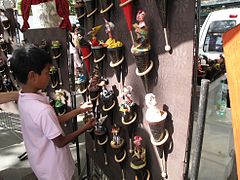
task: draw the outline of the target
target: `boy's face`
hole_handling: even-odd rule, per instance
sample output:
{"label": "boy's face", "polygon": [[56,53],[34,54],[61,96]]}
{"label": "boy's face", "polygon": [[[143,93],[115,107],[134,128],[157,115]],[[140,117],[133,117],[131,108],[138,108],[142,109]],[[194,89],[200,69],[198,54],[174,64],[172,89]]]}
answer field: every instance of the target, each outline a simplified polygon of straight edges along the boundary
{"label": "boy's face", "polygon": [[36,85],[38,89],[46,89],[47,85],[48,87],[50,77],[49,72],[51,66],[49,63],[42,71],[40,75],[38,73],[37,76],[35,80],[36,84]]}

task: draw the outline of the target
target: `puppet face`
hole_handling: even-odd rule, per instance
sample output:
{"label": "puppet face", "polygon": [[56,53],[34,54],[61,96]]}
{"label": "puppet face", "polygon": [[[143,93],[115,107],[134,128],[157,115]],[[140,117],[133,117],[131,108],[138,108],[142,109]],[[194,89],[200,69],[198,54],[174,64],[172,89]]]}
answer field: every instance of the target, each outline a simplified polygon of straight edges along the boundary
{"label": "puppet face", "polygon": [[136,19],[139,23],[140,22],[144,21],[145,15],[146,15],[145,11],[139,10],[137,14]]}
{"label": "puppet face", "polygon": [[154,94],[150,93],[146,95],[145,98],[145,102],[148,107],[152,107],[157,105],[156,98]]}

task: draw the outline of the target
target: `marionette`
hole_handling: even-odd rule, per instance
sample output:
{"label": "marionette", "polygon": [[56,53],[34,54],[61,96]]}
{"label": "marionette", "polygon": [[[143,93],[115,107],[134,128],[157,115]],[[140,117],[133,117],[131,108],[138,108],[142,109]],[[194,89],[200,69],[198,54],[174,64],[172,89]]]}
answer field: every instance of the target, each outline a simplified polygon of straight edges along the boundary
{"label": "marionette", "polygon": [[134,140],[133,142],[135,146],[134,147],[133,155],[132,155],[130,163],[130,166],[134,171],[136,175],[135,176],[135,180],[149,180],[151,175],[150,176],[150,172],[146,167],[147,163],[147,159],[146,157],[147,153],[146,152],[146,148],[143,147],[141,141],[142,141],[142,137],[140,136],[134,136]]}
{"label": "marionette", "polygon": [[61,89],[57,90],[55,90],[55,107],[57,111],[58,116],[59,115],[64,115],[62,114],[66,113],[66,93]]}
{"label": "marionette", "polygon": [[126,158],[126,154],[127,156],[126,150],[124,148],[125,141],[120,135],[120,127],[119,127],[115,125],[112,129],[112,141],[111,139],[110,146],[113,148],[114,152],[114,159],[117,164],[118,162],[121,167],[122,175],[122,180],[125,180],[125,175],[123,167],[124,161]]}
{"label": "marionette", "polygon": [[145,97],[145,102],[147,106],[147,108],[145,116],[146,121],[149,126],[151,134],[151,143],[157,148],[160,158],[162,166],[161,168],[162,172],[161,173],[162,177],[166,177],[167,175],[165,166],[166,162],[164,149],[163,147],[166,142],[168,139],[169,135],[168,131],[165,127],[165,123],[167,115],[167,112],[161,110],[157,107],[157,103],[155,95],[151,93],[147,93]]}
{"label": "marionette", "polygon": [[130,86],[124,86],[122,90],[122,95],[123,101],[121,102],[119,111],[122,113],[122,124],[126,126],[127,128],[128,133],[129,137],[129,153],[131,153],[133,152],[132,145],[132,139],[134,132],[134,122],[135,122],[137,118],[137,114],[135,111],[135,105],[136,105],[133,101],[131,95],[132,91],[132,87]]}
{"label": "marionette", "polygon": [[105,125],[104,124],[105,121],[107,117],[107,114],[106,116],[102,116],[102,114],[100,114],[100,117],[96,123],[94,132],[97,138],[97,142],[99,146],[103,147],[104,153],[104,164],[107,165],[108,165],[107,154],[107,146],[108,138],[107,129]]}
{"label": "marionette", "polygon": [[59,85],[62,85],[62,79],[60,65],[60,60],[62,55],[61,48],[61,43],[57,40],[55,40],[51,42],[52,57],[54,61],[55,60],[56,61],[58,72],[59,81]]}
{"label": "marionette", "polygon": [[148,92],[148,82],[147,75],[151,70],[153,66],[153,62],[150,59],[150,52],[151,46],[148,37],[148,28],[146,24],[145,23],[144,19],[146,15],[145,11],[141,10],[140,9],[137,13],[136,19],[138,23],[133,24],[134,29],[135,27],[136,39],[131,49],[131,51],[135,59],[136,65],[137,65],[136,74],[139,76],[144,78],[144,83],[146,92]]}
{"label": "marionette", "polygon": [[108,35],[108,38],[104,44],[105,47],[107,47],[107,52],[110,59],[110,67],[114,68],[114,70],[117,80],[119,84],[119,90],[121,90],[121,82],[123,85],[122,74],[122,64],[125,58],[124,59],[123,50],[123,43],[119,41],[116,40],[113,36],[113,32],[115,25],[111,22],[110,22],[105,19],[104,18],[105,24],[105,31]]}
{"label": "marionette", "polygon": [[102,44],[102,42],[98,40],[97,35],[100,30],[101,30],[102,26],[103,25],[100,25],[93,27],[89,33],[87,33],[92,35],[90,36],[92,36],[90,41],[91,47],[93,54],[94,60],[93,62],[95,63],[94,66],[98,66],[101,78],[102,76],[103,78],[103,72],[104,74],[103,67],[104,62],[106,55],[105,48]]}

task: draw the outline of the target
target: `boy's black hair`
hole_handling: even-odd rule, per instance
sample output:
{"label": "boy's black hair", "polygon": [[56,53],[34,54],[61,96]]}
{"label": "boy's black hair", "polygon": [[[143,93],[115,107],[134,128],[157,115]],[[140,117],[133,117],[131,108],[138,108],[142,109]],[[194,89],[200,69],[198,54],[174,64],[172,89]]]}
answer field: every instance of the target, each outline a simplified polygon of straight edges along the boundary
{"label": "boy's black hair", "polygon": [[52,64],[52,59],[50,55],[45,51],[33,45],[27,45],[14,50],[11,58],[10,59],[10,67],[17,79],[20,83],[26,84],[29,72],[32,71],[40,75],[42,71],[48,64]]}

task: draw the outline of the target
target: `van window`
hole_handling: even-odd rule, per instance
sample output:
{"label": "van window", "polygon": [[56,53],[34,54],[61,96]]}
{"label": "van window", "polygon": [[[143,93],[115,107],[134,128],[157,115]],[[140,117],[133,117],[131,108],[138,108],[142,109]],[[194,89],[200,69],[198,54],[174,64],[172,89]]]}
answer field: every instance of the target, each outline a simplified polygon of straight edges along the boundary
{"label": "van window", "polygon": [[225,32],[236,25],[236,21],[234,20],[223,20],[221,21],[213,21],[210,25],[204,42],[203,51],[206,52],[214,51],[215,52],[223,52],[222,41],[222,33]]}

